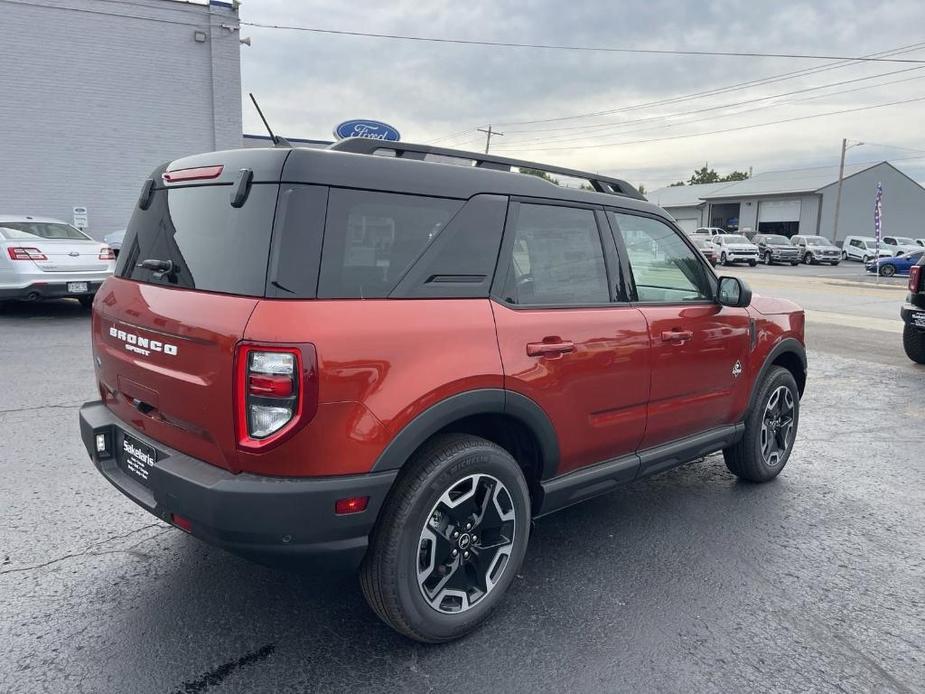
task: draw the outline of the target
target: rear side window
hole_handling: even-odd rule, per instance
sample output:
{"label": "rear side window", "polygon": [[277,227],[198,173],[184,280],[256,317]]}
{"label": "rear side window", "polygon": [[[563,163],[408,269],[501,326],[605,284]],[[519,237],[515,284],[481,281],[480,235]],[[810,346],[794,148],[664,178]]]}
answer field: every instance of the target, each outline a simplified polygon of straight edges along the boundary
{"label": "rear side window", "polygon": [[[230,186],[194,186],[156,190],[147,211],[137,207],[127,230],[123,251],[119,257],[116,273],[120,277],[146,283],[182,288],[249,296],[264,296],[271,232],[279,185],[274,184],[254,184],[244,206],[235,209],[230,203]],[[172,272],[158,272],[138,266],[146,260],[172,262]]]}
{"label": "rear side window", "polygon": [[513,222],[513,244],[508,275],[503,297],[507,303],[523,305],[570,305],[577,306],[610,302],[607,273],[599,231],[593,210],[534,204],[519,204]]}
{"label": "rear side window", "polygon": [[318,298],[384,298],[389,294],[412,264],[445,227],[462,206],[463,201],[409,195],[331,188],[325,226],[318,293]]}
{"label": "rear side window", "polygon": [[88,236],[74,227],[63,223],[33,222],[0,222],[0,238],[15,239],[33,239],[37,238],[46,239],[91,240]]}

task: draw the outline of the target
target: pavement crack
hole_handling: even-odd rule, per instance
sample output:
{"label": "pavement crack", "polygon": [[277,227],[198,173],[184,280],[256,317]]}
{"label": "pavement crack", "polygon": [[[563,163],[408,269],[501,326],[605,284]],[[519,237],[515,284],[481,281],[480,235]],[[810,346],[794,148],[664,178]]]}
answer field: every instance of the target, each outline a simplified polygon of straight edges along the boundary
{"label": "pavement crack", "polygon": [[0,414],[8,414],[41,410],[48,409],[77,409],[83,405],[82,401],[81,403],[71,404],[47,404],[43,405],[8,409],[0,409]]}
{"label": "pavement crack", "polygon": [[[172,527],[159,522],[145,525],[125,533],[107,538],[89,545],[84,549],[78,552],[69,553],[41,563],[29,566],[12,568],[0,571],[0,575],[38,570],[77,557],[125,552],[129,552],[139,545],[172,530]],[[110,550],[99,552],[93,551],[97,548],[115,541],[127,538],[138,533],[156,527],[162,527],[164,531],[143,539],[127,548],[115,550]]]}

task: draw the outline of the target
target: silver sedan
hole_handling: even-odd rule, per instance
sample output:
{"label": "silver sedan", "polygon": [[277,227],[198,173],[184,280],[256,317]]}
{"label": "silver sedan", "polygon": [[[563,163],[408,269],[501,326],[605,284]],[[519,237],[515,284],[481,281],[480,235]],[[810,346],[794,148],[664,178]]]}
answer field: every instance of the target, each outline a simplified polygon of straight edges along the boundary
{"label": "silver sedan", "polygon": [[88,307],[92,304],[93,296],[104,280],[113,273],[116,258],[111,248],[106,244],[95,240],[76,228],[60,220],[40,217],[0,215],[0,301],[10,299],[36,300],[52,298],[71,297]]}

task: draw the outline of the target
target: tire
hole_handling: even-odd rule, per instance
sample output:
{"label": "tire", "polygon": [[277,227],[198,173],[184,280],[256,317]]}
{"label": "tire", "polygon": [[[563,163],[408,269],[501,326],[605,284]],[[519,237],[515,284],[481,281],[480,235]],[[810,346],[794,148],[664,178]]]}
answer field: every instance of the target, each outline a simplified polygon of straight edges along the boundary
{"label": "tire", "polygon": [[805,253],[802,259],[803,264],[810,264],[811,262],[811,253],[807,252],[808,253]]}
{"label": "tire", "polygon": [[720,258],[720,265],[722,266],[726,266],[729,264],[725,252],[722,252]]}
{"label": "tire", "polygon": [[870,260],[870,256],[866,255],[865,254],[862,258],[862,263],[866,265]]}
{"label": "tire", "polygon": [[757,260],[749,260],[748,262],[749,266],[753,267],[757,266]]}
{"label": "tire", "polygon": [[839,265],[840,261],[834,261],[830,263],[832,267],[836,267]]}
{"label": "tire", "polygon": [[880,276],[885,277],[891,277],[896,274],[896,270],[894,266],[890,264],[882,264],[879,268],[879,272]]}
{"label": "tire", "polygon": [[763,253],[761,258],[763,263],[764,264],[769,266],[773,264],[770,253],[766,251],[766,252]]}
{"label": "tire", "polygon": [[[461,434],[437,435],[414,454],[406,465],[385,502],[360,571],[360,585],[370,607],[387,624],[408,638],[427,643],[440,643],[460,638],[480,625],[496,607],[515,578],[525,554],[530,532],[530,496],[521,468],[504,449],[482,438]],[[480,528],[494,537],[510,539],[490,556],[475,533]],[[481,521],[476,521],[479,503],[492,504],[481,506]],[[448,575],[440,570],[452,566],[455,570]],[[487,567],[479,567],[479,560],[490,562]],[[449,581],[456,581],[450,594]],[[462,525],[476,520],[471,528]]]}
{"label": "tire", "polygon": [[799,261],[791,261],[790,265],[793,267],[794,267],[800,264]]}
{"label": "tire", "polygon": [[[726,467],[737,476],[750,482],[766,482],[776,477],[788,461],[798,429],[799,417],[799,391],[794,377],[787,369],[775,366],[770,369],[760,385],[753,409],[748,414],[745,421],[745,434],[739,442],[723,451]],[[789,423],[776,427],[774,422],[786,422],[789,415]],[[776,404],[783,409],[775,412]],[[766,419],[766,414],[770,414],[770,419]]]}
{"label": "tire", "polygon": [[86,309],[91,309],[93,304],[94,296],[92,295],[85,295],[76,297],[81,306]]}
{"label": "tire", "polygon": [[925,364],[925,332],[918,330],[907,324],[905,324],[903,334],[903,345],[906,355],[913,361],[920,364]]}
{"label": "tire", "polygon": [[842,259],[843,261],[847,261],[849,259],[847,251],[842,250]]}

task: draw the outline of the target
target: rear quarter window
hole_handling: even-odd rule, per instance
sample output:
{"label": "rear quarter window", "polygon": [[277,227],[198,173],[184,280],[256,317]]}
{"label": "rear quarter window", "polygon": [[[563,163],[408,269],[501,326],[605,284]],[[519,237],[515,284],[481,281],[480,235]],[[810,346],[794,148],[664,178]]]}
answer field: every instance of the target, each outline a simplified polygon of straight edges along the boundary
{"label": "rear quarter window", "polygon": [[340,189],[330,189],[318,289],[318,298],[384,298],[391,292],[411,266],[463,206],[464,201],[411,195]]}
{"label": "rear quarter window", "polygon": [[[231,185],[193,186],[155,190],[149,209],[136,208],[128,228],[116,271],[118,276],[140,282],[180,288],[249,296],[264,296],[272,227],[279,185],[273,184],[254,184],[245,204],[238,209],[230,205]],[[162,274],[138,266],[145,260],[171,261],[176,271]]]}

